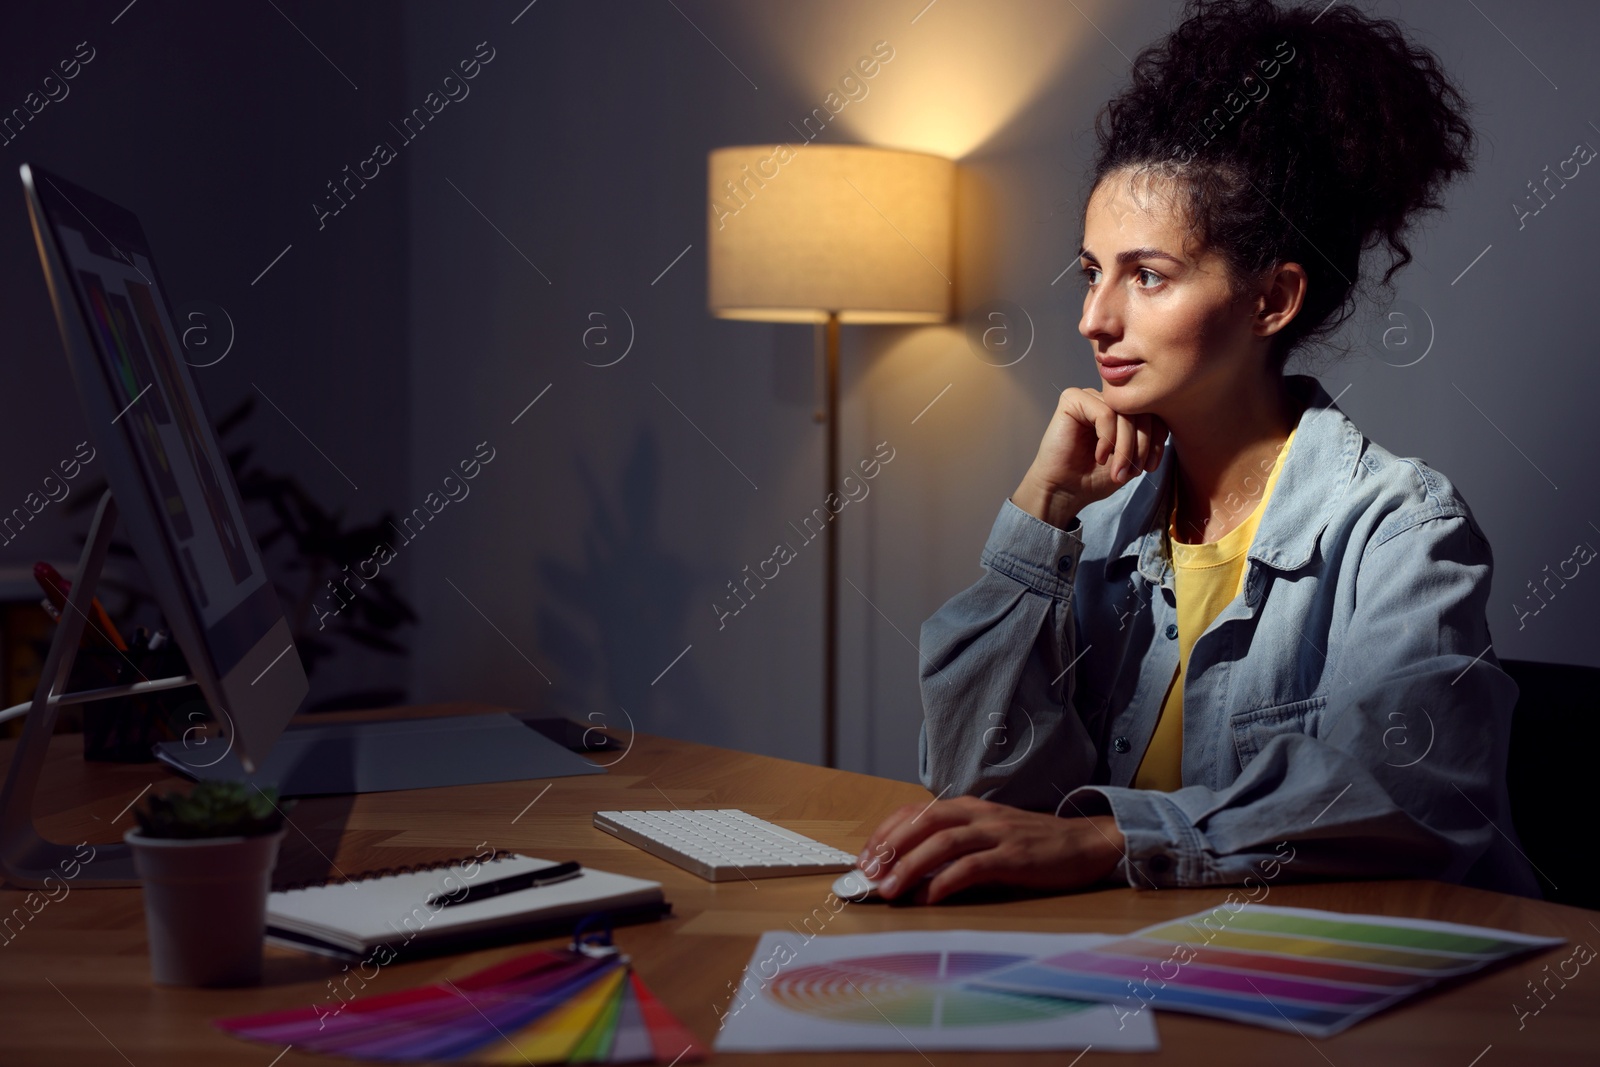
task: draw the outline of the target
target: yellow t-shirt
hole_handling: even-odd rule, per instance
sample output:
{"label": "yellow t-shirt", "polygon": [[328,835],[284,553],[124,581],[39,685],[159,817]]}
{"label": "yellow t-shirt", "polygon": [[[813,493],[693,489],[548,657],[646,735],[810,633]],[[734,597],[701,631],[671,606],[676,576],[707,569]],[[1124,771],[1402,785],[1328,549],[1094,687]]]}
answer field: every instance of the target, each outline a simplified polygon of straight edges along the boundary
{"label": "yellow t-shirt", "polygon": [[1133,780],[1133,787],[1172,792],[1182,786],[1183,717],[1182,712],[1183,684],[1190,652],[1195,642],[1226,605],[1243,592],[1246,556],[1295,434],[1291,431],[1272,464],[1261,499],[1245,521],[1214,543],[1188,544],[1177,540],[1175,528],[1176,503],[1169,517],[1168,536],[1175,576],[1175,596],[1178,619],[1179,665],[1169,686],[1153,736]]}

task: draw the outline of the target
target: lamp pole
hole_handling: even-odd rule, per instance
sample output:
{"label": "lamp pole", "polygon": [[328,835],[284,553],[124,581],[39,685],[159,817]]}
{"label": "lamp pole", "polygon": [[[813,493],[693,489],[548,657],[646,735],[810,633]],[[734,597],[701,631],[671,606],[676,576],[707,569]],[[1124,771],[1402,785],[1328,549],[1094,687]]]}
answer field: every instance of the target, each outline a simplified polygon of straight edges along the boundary
{"label": "lamp pole", "polygon": [[[763,180],[773,152],[764,142],[713,149],[707,155],[707,308],[714,316],[751,321],[804,323],[812,327],[814,417],[825,433],[824,500],[842,494],[840,448],[840,329],[843,313],[850,312],[852,323],[905,324],[945,322],[949,316],[953,289],[955,161],[927,153],[864,145],[815,145],[789,166],[781,183]],[[824,546],[822,764],[831,768],[840,764],[840,582],[838,512],[830,507]],[[877,205],[893,208],[894,223]],[[803,540],[815,537],[797,529]]]}
{"label": "lamp pole", "polygon": [[[825,767],[837,767],[837,691],[838,541],[837,514],[831,514],[827,526],[825,546],[823,754]],[[828,511],[827,498],[836,491],[838,462],[839,318],[838,311],[829,311],[825,328],[826,454],[823,505]]]}

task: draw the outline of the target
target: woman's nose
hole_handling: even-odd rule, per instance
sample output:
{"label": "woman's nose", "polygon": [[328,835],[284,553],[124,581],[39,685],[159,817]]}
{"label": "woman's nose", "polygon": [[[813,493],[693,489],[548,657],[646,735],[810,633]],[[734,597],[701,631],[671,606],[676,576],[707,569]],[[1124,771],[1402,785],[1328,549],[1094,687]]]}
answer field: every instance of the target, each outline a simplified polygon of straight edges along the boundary
{"label": "woman's nose", "polygon": [[1078,328],[1081,335],[1092,340],[1102,337],[1115,337],[1120,333],[1121,321],[1121,310],[1115,304],[1114,295],[1102,288],[1086,292],[1083,311]]}

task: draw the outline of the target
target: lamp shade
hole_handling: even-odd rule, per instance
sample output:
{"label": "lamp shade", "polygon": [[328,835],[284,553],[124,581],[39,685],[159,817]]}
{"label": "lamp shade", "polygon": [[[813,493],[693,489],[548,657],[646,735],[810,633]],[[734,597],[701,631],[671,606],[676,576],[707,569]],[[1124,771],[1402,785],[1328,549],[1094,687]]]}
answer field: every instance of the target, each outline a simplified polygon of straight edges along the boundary
{"label": "lamp shade", "polygon": [[954,161],[927,154],[865,146],[777,145],[723,147],[708,154],[709,310],[717,317],[785,322],[821,321],[834,311],[844,323],[932,323],[948,319],[953,286]]}

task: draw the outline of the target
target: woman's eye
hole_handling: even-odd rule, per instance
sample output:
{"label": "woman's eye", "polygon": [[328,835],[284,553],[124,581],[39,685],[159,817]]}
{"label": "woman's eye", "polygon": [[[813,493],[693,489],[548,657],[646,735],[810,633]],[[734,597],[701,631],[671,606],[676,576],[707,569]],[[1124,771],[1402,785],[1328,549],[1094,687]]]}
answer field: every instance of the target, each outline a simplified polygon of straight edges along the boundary
{"label": "woman's eye", "polygon": [[[1151,289],[1155,288],[1165,280],[1163,276],[1149,268],[1140,267],[1135,270],[1135,277],[1140,279],[1140,288]],[[1097,282],[1100,269],[1096,266],[1085,266],[1080,269],[1080,275],[1086,283],[1092,285]],[[1143,280],[1147,277],[1152,280],[1147,283]]]}

